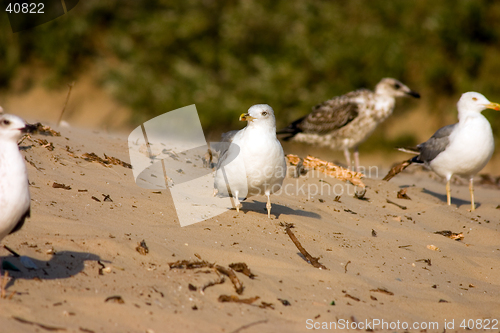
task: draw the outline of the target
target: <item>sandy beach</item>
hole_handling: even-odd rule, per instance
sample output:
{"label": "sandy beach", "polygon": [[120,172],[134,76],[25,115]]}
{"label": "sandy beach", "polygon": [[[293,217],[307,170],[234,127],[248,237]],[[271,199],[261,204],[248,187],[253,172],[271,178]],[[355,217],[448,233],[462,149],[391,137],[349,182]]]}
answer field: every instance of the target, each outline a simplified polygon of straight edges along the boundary
{"label": "sandy beach", "polygon": [[[353,186],[328,176],[312,172],[298,178],[285,178],[293,194],[273,195],[272,219],[266,218],[265,197],[253,197],[243,203],[242,213],[231,210],[214,218],[185,227],[180,227],[169,190],[154,191],[140,188],[135,184],[131,169],[121,165],[107,165],[82,158],[92,153],[103,159],[108,156],[130,163],[126,135],[72,128],[55,128],[62,136],[33,135],[20,145],[28,165],[33,214],[22,230],[6,238],[2,242],[22,257],[15,257],[2,247],[0,257],[21,271],[10,271],[4,299],[0,299],[0,320],[4,332],[37,332],[52,331],[85,332],[303,332],[314,328],[329,331],[347,331],[345,324],[363,331],[456,332],[466,331],[460,324],[484,325],[499,331],[500,263],[499,187],[476,183],[477,210],[471,213],[467,181],[455,181],[452,187],[452,205],[447,207],[444,182],[431,173],[415,166],[388,182],[380,181],[389,167],[381,168],[377,179],[363,178],[368,190],[363,201],[353,196]],[[243,287],[243,293],[237,294],[231,280],[216,269],[217,265],[226,268],[233,263],[245,263],[255,277],[251,278],[239,272],[235,273]],[[316,269],[302,256],[285,231],[286,222],[294,225],[293,232],[304,248],[327,269]],[[206,263],[197,268],[170,268],[169,264],[183,260]],[[251,303],[219,302],[221,295],[236,296]],[[464,237],[457,241],[434,232],[449,231]],[[320,185],[324,193],[314,194],[299,191]],[[141,253],[135,248],[144,239],[149,251]],[[403,187],[411,200],[398,198],[397,194]],[[26,267],[26,256],[37,268]]]}

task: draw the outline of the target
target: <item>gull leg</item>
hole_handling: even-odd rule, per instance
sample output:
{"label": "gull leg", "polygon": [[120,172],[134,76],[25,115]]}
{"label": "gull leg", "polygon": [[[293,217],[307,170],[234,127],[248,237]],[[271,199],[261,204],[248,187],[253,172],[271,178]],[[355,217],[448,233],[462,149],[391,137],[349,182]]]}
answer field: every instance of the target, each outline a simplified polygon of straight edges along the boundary
{"label": "gull leg", "polygon": [[450,205],[451,205],[451,193],[450,186],[451,176],[450,179],[447,180],[446,186],[447,200],[447,204]]}
{"label": "gull leg", "polygon": [[351,164],[350,153],[348,149],[349,148],[345,148],[344,150],[344,154],[346,161],[347,164],[347,168],[349,169],[351,168]]}
{"label": "gull leg", "polygon": [[235,206],[238,213],[239,213],[240,208],[242,208],[242,205],[237,197],[235,199]]}
{"label": "gull leg", "polygon": [[469,189],[471,197],[471,211],[474,211],[475,209],[474,195],[473,182],[473,178],[470,178]]}
{"label": "gull leg", "polygon": [[271,218],[270,214],[271,210],[271,209],[270,193],[266,191],[267,200],[266,209],[267,207],[268,214],[268,218]]}
{"label": "gull leg", "polygon": [[240,209],[241,207],[242,209],[242,204],[240,202],[238,197],[239,191],[235,191],[234,201],[234,205],[237,211],[238,214]]}
{"label": "gull leg", "polygon": [[354,156],[354,160],[356,171],[356,172],[360,172],[359,155],[358,147],[356,147],[353,154]]}

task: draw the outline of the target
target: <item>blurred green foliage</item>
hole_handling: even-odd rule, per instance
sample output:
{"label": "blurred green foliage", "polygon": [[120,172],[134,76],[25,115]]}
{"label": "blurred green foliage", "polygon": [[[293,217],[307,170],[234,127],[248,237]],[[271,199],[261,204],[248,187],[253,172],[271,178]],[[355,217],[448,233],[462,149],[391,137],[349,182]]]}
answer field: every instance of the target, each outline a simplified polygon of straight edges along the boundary
{"label": "blurred green foliage", "polygon": [[[32,30],[11,34],[5,12],[0,22],[0,88],[8,90],[18,70],[24,66],[42,66],[49,69],[48,86],[61,87],[91,70],[97,74],[100,85],[134,110],[134,124],[171,110],[196,103],[204,129],[217,130],[242,127],[237,124],[238,115],[256,103],[268,103],[276,110],[279,127],[309,112],[312,106],[331,97],[362,87],[372,88],[383,77],[396,77],[423,95],[422,101],[399,101],[396,116],[403,116],[408,108],[423,105],[433,112],[456,112],[452,106],[447,110],[434,110],[442,98],[457,100],[461,93],[472,90],[481,92],[494,101],[500,101],[500,82],[497,77],[500,72],[500,2],[483,0],[392,0],[351,0],[347,1],[265,0],[164,0],[128,1],[111,0],[107,1],[81,1],[70,13]],[[500,116],[488,115],[496,127],[500,129]]]}

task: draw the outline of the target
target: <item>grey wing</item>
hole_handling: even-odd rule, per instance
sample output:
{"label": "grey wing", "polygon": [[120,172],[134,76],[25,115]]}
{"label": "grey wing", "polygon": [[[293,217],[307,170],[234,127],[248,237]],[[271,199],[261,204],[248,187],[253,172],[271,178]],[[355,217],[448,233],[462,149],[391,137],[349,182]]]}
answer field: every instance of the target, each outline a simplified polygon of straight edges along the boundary
{"label": "grey wing", "polygon": [[220,142],[212,143],[211,146],[216,152],[219,152],[220,160],[227,150],[230,144],[233,140],[235,136],[239,131],[240,130],[234,130],[221,134],[221,140]]}
{"label": "grey wing", "polygon": [[421,154],[418,156],[418,160],[424,162],[430,162],[436,157],[443,151],[444,151],[449,144],[449,137],[452,132],[457,124],[452,124],[441,128],[437,131],[434,134],[430,139],[423,143],[417,146]]}
{"label": "grey wing", "polygon": [[302,120],[298,126],[304,133],[314,133],[325,134],[345,126],[357,117],[359,113],[359,105],[344,96],[342,96],[324,102],[314,107],[312,112]]}
{"label": "grey wing", "polygon": [[[224,133],[221,136],[221,142],[217,143],[214,148],[217,151],[219,151],[219,157],[217,162],[216,169],[219,169],[223,165],[225,165],[229,163],[238,155],[239,151],[239,146],[232,144],[234,138],[240,131],[244,131],[244,129],[240,130],[235,130]],[[231,151],[228,150],[232,145]]]}
{"label": "grey wing", "polygon": [[232,142],[234,137],[239,131],[240,130],[234,130],[221,134],[222,142],[226,142],[230,143]]}

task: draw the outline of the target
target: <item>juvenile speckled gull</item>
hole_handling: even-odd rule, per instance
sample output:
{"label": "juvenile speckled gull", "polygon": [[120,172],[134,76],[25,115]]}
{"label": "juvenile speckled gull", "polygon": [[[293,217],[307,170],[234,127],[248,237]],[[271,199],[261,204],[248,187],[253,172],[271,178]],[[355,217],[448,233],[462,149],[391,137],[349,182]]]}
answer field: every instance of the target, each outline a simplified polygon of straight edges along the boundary
{"label": "juvenile speckled gull", "polygon": [[232,131],[223,136],[223,141],[231,142],[228,148],[221,152],[216,171],[214,185],[215,193],[222,196],[229,196],[233,198],[238,212],[241,207],[240,201],[252,196],[265,194],[267,198],[266,207],[270,218],[271,207],[270,194],[279,191],[286,174],[286,162],[282,147],[276,136],[276,123],[273,109],[268,104],[259,104],[251,107],[246,114],[240,115],[240,121],[249,121],[246,127],[236,132]]}
{"label": "juvenile speckled gull", "polygon": [[[471,199],[471,211],[475,210],[473,186],[473,178],[479,171],[483,169],[490,159],[494,150],[494,140],[490,123],[480,112],[486,109],[500,110],[500,104],[490,102],[485,96],[476,92],[468,92],[463,94],[457,104],[458,114],[458,123],[446,126],[440,129],[428,140],[410,151],[419,154],[413,158],[402,163],[399,172],[412,163],[422,163],[447,180],[446,186],[447,204],[451,204],[450,180],[453,174],[458,175],[469,179],[469,187]],[[384,179],[389,180],[396,174],[391,171]]]}
{"label": "juvenile speckled gull", "polygon": [[374,92],[366,89],[360,89],[331,99],[313,107],[311,113],[293,122],[287,127],[281,130],[276,134],[289,134],[284,140],[292,139],[298,142],[303,142],[322,147],[327,147],[334,150],[343,150],[348,167],[351,168],[351,162],[349,149],[354,147],[354,159],[356,170],[360,172],[358,146],[372,134],[376,127],[391,115],[394,109],[396,97],[411,96],[419,98],[419,94],[413,91],[404,84],[393,78],[384,78],[377,84]]}
{"label": "juvenile speckled gull", "polygon": [[16,116],[8,114],[0,114],[0,241],[7,235],[17,231],[22,227],[26,218],[30,216],[30,196],[27,170],[24,159],[19,150],[17,143],[26,129],[26,123],[20,118]]}

